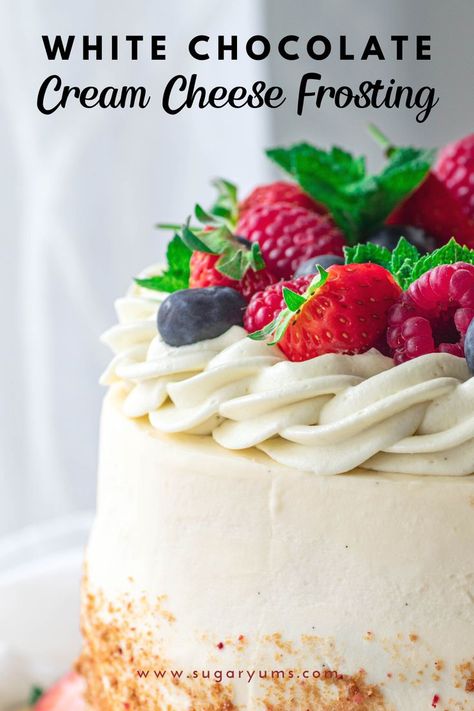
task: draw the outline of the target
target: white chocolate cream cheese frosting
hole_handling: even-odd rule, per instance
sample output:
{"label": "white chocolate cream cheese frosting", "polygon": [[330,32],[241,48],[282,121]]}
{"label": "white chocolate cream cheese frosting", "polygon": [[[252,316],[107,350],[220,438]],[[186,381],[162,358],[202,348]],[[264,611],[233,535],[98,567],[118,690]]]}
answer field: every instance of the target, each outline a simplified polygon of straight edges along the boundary
{"label": "white chocolate cream cheese frosting", "polygon": [[156,312],[166,295],[133,286],[126,297],[116,302],[119,323],[104,334],[103,341],[112,348],[115,356],[102,378],[103,385],[121,381],[128,387],[123,406],[124,415],[134,418],[147,416],[151,425],[161,432],[209,435],[225,449],[238,450],[257,447],[275,461],[295,469],[320,474],[343,474],[356,468],[401,474],[462,476],[474,473],[474,384],[464,359],[448,354],[430,354],[394,367],[393,361],[374,350],[355,356],[329,354],[300,363],[288,362],[279,349],[250,339],[242,328],[233,327],[218,338],[176,348],[164,343],[156,330]]}

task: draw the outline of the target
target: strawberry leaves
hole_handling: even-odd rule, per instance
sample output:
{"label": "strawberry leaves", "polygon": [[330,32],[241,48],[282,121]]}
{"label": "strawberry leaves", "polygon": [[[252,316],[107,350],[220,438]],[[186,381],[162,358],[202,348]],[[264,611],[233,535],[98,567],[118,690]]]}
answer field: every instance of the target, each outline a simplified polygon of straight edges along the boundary
{"label": "strawberry leaves", "polygon": [[218,178],[212,182],[213,186],[217,189],[218,195],[216,200],[210,210],[212,216],[223,221],[232,229],[237,224],[238,216],[238,190],[236,185],[222,178]]}
{"label": "strawberry leaves", "polygon": [[307,193],[328,208],[338,226],[343,230],[349,243],[353,245],[363,240],[372,231],[379,226],[398,204],[421,183],[426,176],[434,158],[434,151],[412,148],[392,148],[389,153],[387,166],[377,175],[368,175],[364,157],[356,157],[345,151],[336,147],[326,151],[306,143],[299,143],[288,149],[279,148],[267,150],[268,157],[292,176]]}
{"label": "strawberry leaves", "polygon": [[218,271],[232,279],[240,281],[250,267],[254,271],[260,271],[266,267],[258,243],[253,243],[250,249],[240,243],[227,226],[219,219],[208,213],[200,206],[196,204],[195,213],[196,218],[208,228],[202,229],[189,229],[189,223],[184,225],[179,236],[190,250],[204,252],[221,256],[214,266]]}
{"label": "strawberry leaves", "polygon": [[363,244],[345,248],[345,264],[372,262],[380,265],[392,273],[401,288],[405,290],[424,273],[439,265],[460,262],[474,264],[474,250],[458,244],[453,237],[446,245],[428,254],[421,256],[417,249],[402,236],[392,253],[385,248],[371,243]]}

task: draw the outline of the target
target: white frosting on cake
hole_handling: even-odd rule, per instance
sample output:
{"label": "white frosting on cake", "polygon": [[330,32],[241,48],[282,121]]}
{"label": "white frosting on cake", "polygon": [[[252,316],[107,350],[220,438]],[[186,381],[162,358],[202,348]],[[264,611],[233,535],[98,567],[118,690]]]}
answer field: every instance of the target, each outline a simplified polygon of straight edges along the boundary
{"label": "white frosting on cake", "polygon": [[151,425],[162,432],[212,435],[216,442],[227,449],[238,450],[256,446],[274,460],[293,468],[325,475],[345,473],[360,466],[370,470],[420,475],[462,476],[474,473],[474,384],[464,359],[441,353],[424,356],[395,367],[392,360],[375,351],[353,356],[329,354],[301,363],[288,362],[279,349],[248,338],[244,330],[236,326],[217,338],[177,348],[169,346],[162,341],[156,329],[156,314],[160,301],[167,295],[135,288],[128,297],[117,302],[119,324],[108,331],[103,338],[116,354],[101,381],[108,385],[120,380],[127,383],[129,391],[124,403],[124,413],[130,417],[148,416]]}

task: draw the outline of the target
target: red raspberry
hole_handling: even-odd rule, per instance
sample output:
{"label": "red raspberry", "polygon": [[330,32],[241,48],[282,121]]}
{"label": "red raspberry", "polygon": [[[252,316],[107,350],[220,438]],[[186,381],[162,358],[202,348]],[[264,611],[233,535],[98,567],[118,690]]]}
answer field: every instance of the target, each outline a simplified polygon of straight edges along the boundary
{"label": "red raspberry", "polygon": [[387,341],[394,354],[395,363],[401,363],[419,356],[435,352],[444,352],[459,356],[464,356],[464,340],[467,329],[474,316],[474,265],[460,262],[450,265],[440,265],[427,272],[414,282],[390,310],[388,320]]}
{"label": "red raspberry", "polygon": [[326,209],[321,205],[317,203],[296,184],[283,181],[278,181],[270,184],[256,187],[239,205],[239,214],[241,216],[250,209],[264,205],[271,205],[277,203],[285,203],[301,207],[322,214],[326,213]]}
{"label": "red raspberry", "polygon": [[449,144],[440,151],[433,173],[442,181],[455,200],[459,203],[462,209],[469,217],[474,219],[474,134],[471,134],[460,140]]}
{"label": "red raspberry", "polygon": [[224,286],[231,287],[242,293],[242,294],[248,301],[254,293],[263,290],[269,285],[275,283],[276,279],[267,268],[255,271],[249,267],[245,273],[242,279],[239,281],[232,279],[218,271],[214,266],[221,256],[203,252],[196,251],[191,255],[190,266],[190,275],[189,286],[192,288],[203,288],[211,286]]}
{"label": "red raspberry", "polygon": [[300,263],[314,256],[325,254],[342,255],[345,242],[343,235],[328,215],[321,215],[298,206],[290,206],[284,202],[249,209],[241,218],[236,226],[236,233],[260,245],[263,257],[270,270],[279,278],[288,279],[292,277]]}
{"label": "red raspberry", "polygon": [[283,287],[287,287],[299,294],[303,294],[311,282],[314,275],[304,275],[288,281],[281,281],[268,287],[263,291],[258,292],[253,295],[247,307],[244,317],[244,326],[249,333],[260,330],[269,323],[285,308],[285,304],[282,293]]}
{"label": "red raspberry", "polygon": [[388,216],[386,224],[407,224],[421,228],[436,238],[439,244],[445,244],[453,235],[458,242],[474,248],[474,221],[465,212],[462,206],[442,181],[433,173],[429,173],[427,177],[417,189]]}

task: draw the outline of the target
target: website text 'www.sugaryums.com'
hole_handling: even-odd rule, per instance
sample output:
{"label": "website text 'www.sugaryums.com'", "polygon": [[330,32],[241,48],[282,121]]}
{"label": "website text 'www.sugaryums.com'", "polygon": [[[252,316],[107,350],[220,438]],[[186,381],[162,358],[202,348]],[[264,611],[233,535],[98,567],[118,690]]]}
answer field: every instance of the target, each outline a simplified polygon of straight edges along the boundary
{"label": "website text 'www.sugaryums.com'", "polygon": [[229,680],[245,680],[249,684],[257,680],[283,681],[295,679],[316,680],[344,680],[344,675],[337,670],[324,667],[320,669],[244,669],[206,669],[186,671],[182,669],[166,669],[144,668],[136,670],[136,675],[145,681],[161,680],[167,678],[175,680],[188,679],[200,679],[220,683]]}

